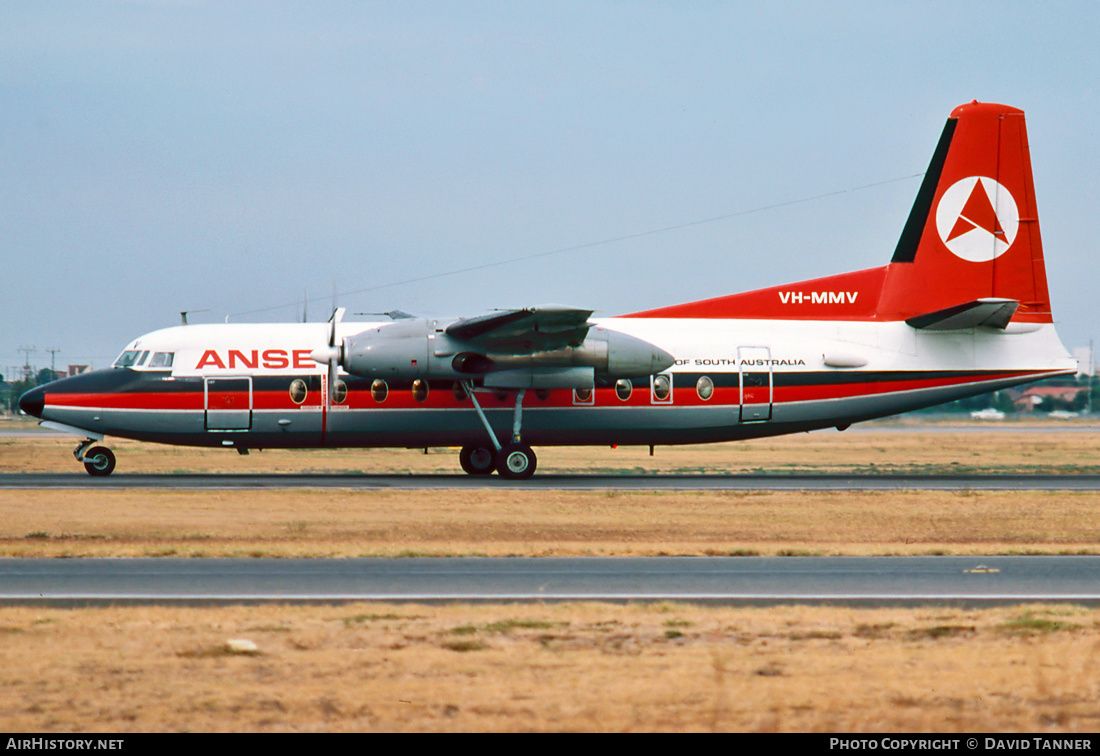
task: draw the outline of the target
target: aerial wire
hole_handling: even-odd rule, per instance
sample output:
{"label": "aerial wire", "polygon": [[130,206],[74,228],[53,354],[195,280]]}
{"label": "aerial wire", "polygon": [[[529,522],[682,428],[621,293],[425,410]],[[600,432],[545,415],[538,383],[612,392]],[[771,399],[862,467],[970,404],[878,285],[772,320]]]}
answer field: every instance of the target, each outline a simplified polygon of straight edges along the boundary
{"label": "aerial wire", "polygon": [[[576,245],[448,270],[407,279],[374,285],[340,293],[343,297],[432,280],[563,254],[703,225],[771,210],[797,205],[922,177],[924,172],[912,174],[858,186],[771,204],[720,215]],[[233,313],[228,318],[274,311],[297,305],[299,303],[287,303],[268,307]]]}

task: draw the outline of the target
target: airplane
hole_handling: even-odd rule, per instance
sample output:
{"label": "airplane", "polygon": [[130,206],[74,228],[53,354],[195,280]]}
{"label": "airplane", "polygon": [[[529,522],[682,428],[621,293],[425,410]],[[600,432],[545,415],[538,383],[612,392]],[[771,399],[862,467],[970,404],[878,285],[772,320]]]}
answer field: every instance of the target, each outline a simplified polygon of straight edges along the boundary
{"label": "airplane", "polygon": [[108,476],[117,466],[113,451],[95,444],[110,436],[171,444],[249,449],[340,447],[460,447],[459,462],[465,473],[526,480],[538,465],[532,445],[662,445],[732,441],[850,425],[1076,371],[1076,363],[1058,339],[1050,306],[1023,110],[974,100],[951,111],[889,264],[885,266],[607,318],[593,318],[594,310],[554,305],[502,310],[472,317],[432,319],[391,312],[388,321],[345,322],[340,308],[327,323],[181,325],[148,333],[129,343],[112,367],[47,383],[22,395],[18,406],[46,426],[83,436],[73,454],[92,476]]}

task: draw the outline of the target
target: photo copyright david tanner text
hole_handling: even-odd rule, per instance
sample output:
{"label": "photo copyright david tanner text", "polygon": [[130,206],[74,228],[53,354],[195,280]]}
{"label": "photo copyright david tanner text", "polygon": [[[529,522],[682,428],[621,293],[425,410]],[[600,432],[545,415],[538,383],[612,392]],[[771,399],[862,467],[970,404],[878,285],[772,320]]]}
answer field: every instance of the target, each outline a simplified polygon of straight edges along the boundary
{"label": "photo copyright david tanner text", "polygon": [[1025,751],[1068,750],[1089,751],[1093,750],[1094,737],[1080,737],[1035,736],[1009,738],[1003,737],[970,737],[961,738],[946,738],[924,737],[919,738],[887,737],[872,738],[858,737],[830,737],[829,750],[872,750],[895,751],[901,750],[956,751]]}

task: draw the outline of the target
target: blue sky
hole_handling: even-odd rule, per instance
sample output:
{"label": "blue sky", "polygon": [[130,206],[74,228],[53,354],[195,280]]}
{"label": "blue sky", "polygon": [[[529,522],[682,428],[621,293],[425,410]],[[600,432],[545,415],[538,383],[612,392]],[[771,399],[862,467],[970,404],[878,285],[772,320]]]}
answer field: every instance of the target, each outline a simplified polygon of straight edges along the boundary
{"label": "blue sky", "polygon": [[636,2],[527,3],[130,1],[126,2],[10,2],[0,6],[0,371],[22,363],[21,345],[37,346],[32,363],[84,363],[106,367],[130,338],[178,322],[180,310],[203,310],[192,321],[294,320],[307,300],[310,320],[326,320],[334,297],[352,313],[402,309],[424,315],[476,314],[491,308],[553,303],[590,307],[610,315],[886,264],[946,117],[954,106],[973,99],[1003,102],[1026,110],[1055,320],[1068,348],[1087,344],[1097,333],[1095,247],[1100,63],[1093,44],[1100,12],[1098,3],[926,2]]}

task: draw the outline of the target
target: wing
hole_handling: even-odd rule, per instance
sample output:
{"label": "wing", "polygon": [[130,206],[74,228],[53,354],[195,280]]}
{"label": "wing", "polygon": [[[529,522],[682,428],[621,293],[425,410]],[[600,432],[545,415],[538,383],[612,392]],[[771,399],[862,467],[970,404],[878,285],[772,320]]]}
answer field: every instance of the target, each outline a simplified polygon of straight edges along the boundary
{"label": "wing", "polygon": [[555,305],[502,311],[457,321],[446,328],[447,335],[459,340],[470,342],[481,347],[487,352],[532,353],[580,346],[585,339],[591,324],[587,321],[594,311]]}

